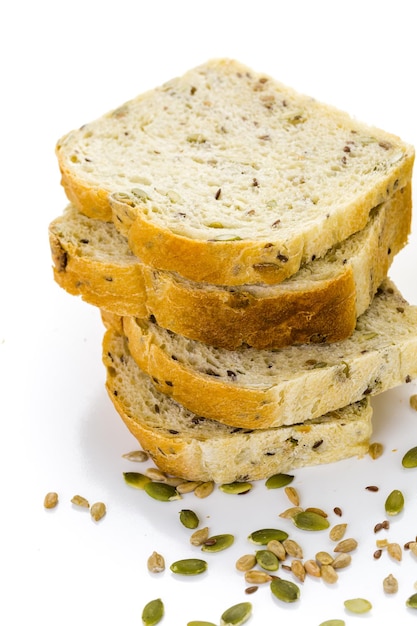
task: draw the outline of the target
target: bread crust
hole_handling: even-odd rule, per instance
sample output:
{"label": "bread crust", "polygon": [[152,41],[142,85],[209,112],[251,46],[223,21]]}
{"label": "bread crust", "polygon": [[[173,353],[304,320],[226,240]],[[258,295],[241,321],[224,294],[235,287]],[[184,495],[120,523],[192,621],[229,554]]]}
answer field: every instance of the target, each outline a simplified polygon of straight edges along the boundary
{"label": "bread crust", "polygon": [[358,262],[349,257],[336,274],[327,279],[297,280],[297,275],[293,277],[291,284],[285,282],[275,288],[254,291],[251,287],[235,289],[217,288],[178,279],[174,273],[156,271],[133,257],[123,262],[112,262],[86,255],[79,243],[75,244],[62,234],[60,217],[50,225],[50,244],[55,265],[54,276],[57,283],[73,295],[79,295],[89,303],[121,316],[154,317],[160,326],[197,341],[231,350],[247,345],[260,349],[274,348],[317,341],[336,342],[351,335],[358,316],[364,312],[388,270],[395,255],[406,244],[411,222],[411,186],[400,190],[379,210],[383,212],[358,252]]}

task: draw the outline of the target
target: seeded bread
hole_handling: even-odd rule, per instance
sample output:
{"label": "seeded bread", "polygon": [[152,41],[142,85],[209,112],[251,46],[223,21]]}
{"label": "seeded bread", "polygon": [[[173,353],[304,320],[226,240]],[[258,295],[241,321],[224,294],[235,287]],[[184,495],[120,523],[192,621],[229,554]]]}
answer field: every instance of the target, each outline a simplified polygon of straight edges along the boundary
{"label": "seeded bread", "polygon": [[277,285],[230,287],[211,286],[186,280],[172,272],[152,270],[133,255],[124,236],[117,231],[112,223],[86,217],[71,206],[50,225],[49,232],[52,254],[55,262],[54,275],[57,283],[72,294],[79,294],[88,302],[113,313],[144,318],[151,317],[161,326],[192,339],[227,349],[235,349],[243,344],[263,349],[317,341],[335,342],[348,337],[353,330],[357,319],[368,307],[376,290],[386,275],[395,255],[406,243],[411,217],[411,188],[406,186],[373,211],[366,227],[329,251],[324,258],[311,261],[293,276]]}
{"label": "seeded bread", "polygon": [[237,480],[253,480],[266,478],[278,472],[284,472],[304,466],[332,462],[353,456],[361,456],[367,452],[370,438],[372,409],[367,399],[353,405],[299,425],[251,431],[227,426],[213,420],[208,420],[187,410],[168,396],[156,390],[148,376],[142,372],[130,355],[127,341],[123,336],[113,331],[107,331],[103,343],[103,361],[107,371],[106,387],[110,398],[125,424],[158,466],[164,471],[188,480],[207,481],[212,480],[218,483],[228,483]]}
{"label": "seeded bread", "polygon": [[[261,429],[297,423],[317,418],[326,413],[407,382],[417,377],[417,306],[408,305],[395,286],[387,279],[377,293],[370,307],[359,319],[355,331],[349,339],[332,344],[294,346],[272,351],[247,348],[230,351],[209,347],[162,329],[152,322],[129,318],[123,318],[123,330],[129,342],[130,353],[142,370],[151,376],[157,388],[199,415],[241,428]],[[108,317],[104,322],[111,323]]]}
{"label": "seeded bread", "polygon": [[352,119],[346,114],[298,93],[263,74],[259,74],[233,60],[210,61],[167,83],[134,99],[100,118],[69,133],[58,142],[56,152],[65,190],[70,201],[88,216],[114,221],[118,230],[128,236],[130,248],[146,265],[174,272],[195,281],[220,285],[275,284],[296,273],[301,265],[322,256],[333,246],[365,227],[371,210],[411,180],[415,150],[395,136]]}

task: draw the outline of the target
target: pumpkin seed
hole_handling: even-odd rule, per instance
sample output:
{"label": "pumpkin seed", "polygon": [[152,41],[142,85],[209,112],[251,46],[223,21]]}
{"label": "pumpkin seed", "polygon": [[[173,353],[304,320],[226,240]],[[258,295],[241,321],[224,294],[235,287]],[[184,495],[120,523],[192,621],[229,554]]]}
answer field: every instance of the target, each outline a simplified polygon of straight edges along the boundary
{"label": "pumpkin seed", "polygon": [[293,517],[293,521],[296,527],[303,530],[314,531],[319,531],[327,529],[330,525],[327,519],[321,515],[315,512],[310,510],[311,511],[304,511],[297,514]]}
{"label": "pumpkin seed", "polygon": [[294,477],[293,475],[286,474],[282,473],[278,473],[270,477],[266,480],[265,485],[268,489],[274,489],[281,488],[289,484],[293,481]]}
{"label": "pumpkin seed", "polygon": [[236,562],[236,569],[239,571],[245,572],[251,570],[256,564],[257,560],[254,554],[248,554],[241,556]]}
{"label": "pumpkin seed", "polygon": [[187,622],[187,626],[217,626],[211,622],[203,621],[196,621],[194,620],[190,622]]}
{"label": "pumpkin seed", "polygon": [[253,485],[248,482],[233,482],[228,484],[223,484],[219,486],[219,489],[225,493],[232,494],[241,494],[246,493],[252,489]]}
{"label": "pumpkin seed", "polygon": [[130,461],[135,462],[144,462],[148,460],[149,456],[145,451],[141,450],[137,450],[127,453],[123,454],[122,457]]}
{"label": "pumpkin seed", "polygon": [[356,614],[360,614],[365,613],[371,610],[372,606],[371,602],[366,599],[362,598],[355,598],[344,601],[344,606],[348,611]]}
{"label": "pumpkin seed", "polygon": [[102,519],[105,516],[106,512],[106,507],[104,503],[100,502],[96,502],[91,506],[90,513],[94,521],[98,521]]}
{"label": "pumpkin seed", "polygon": [[194,558],[189,558],[176,561],[171,564],[170,568],[173,573],[183,575],[189,576],[201,574],[207,570],[207,562],[203,560]]}
{"label": "pumpkin seed", "polygon": [[200,546],[208,539],[209,535],[209,531],[208,527],[204,527],[204,528],[198,530],[193,533],[190,538],[190,543],[195,546]]}
{"label": "pumpkin seed", "polygon": [[175,487],[161,482],[154,482],[150,481],[150,482],[145,483],[144,488],[145,492],[151,497],[157,500],[166,502],[181,499],[182,497],[177,491]]}
{"label": "pumpkin seed", "polygon": [[142,612],[142,621],[145,626],[154,626],[160,622],[164,614],[164,607],[163,603],[161,599],[155,599],[146,604]]}
{"label": "pumpkin seed", "polygon": [[199,519],[197,515],[194,511],[187,509],[182,509],[179,515],[181,523],[188,529],[196,529],[199,524]]}
{"label": "pumpkin seed", "polygon": [[244,602],[235,605],[224,611],[221,617],[220,622],[220,626],[238,626],[242,624],[248,620],[251,615],[252,611],[252,604],[248,602]]}
{"label": "pumpkin seed", "polygon": [[414,394],[410,396],[410,407],[415,410],[417,410],[417,394]]}
{"label": "pumpkin seed", "polygon": [[402,459],[402,466],[405,468],[413,468],[417,467],[417,446],[408,450],[404,455]]}
{"label": "pumpkin seed", "polygon": [[208,538],[204,543],[201,548],[202,551],[207,552],[218,552],[226,549],[230,547],[234,542],[234,536],[231,534],[223,534],[221,535],[216,535]]}
{"label": "pumpkin seed", "polygon": [[278,570],[279,566],[279,561],[277,556],[272,552],[267,549],[259,550],[255,554],[256,561],[259,566],[265,570],[270,571],[274,571]]}
{"label": "pumpkin seed", "polygon": [[88,509],[90,505],[87,499],[79,495],[74,495],[70,502],[77,506]]}
{"label": "pumpkin seed", "polygon": [[300,590],[298,586],[294,583],[290,581],[279,578],[276,578],[271,581],[270,586],[271,591],[276,598],[284,602],[291,603],[299,599],[300,594]]}
{"label": "pumpkin seed", "polygon": [[410,608],[417,609],[417,593],[416,593],[412,595],[406,600],[406,606]]}
{"label": "pumpkin seed", "polygon": [[401,491],[397,490],[393,490],[386,499],[385,504],[385,510],[388,515],[393,516],[399,514],[403,510],[404,506],[404,497]]}
{"label": "pumpkin seed", "polygon": [[47,509],[51,509],[56,507],[58,503],[58,494],[55,492],[51,492],[47,493],[44,499],[44,507]]}
{"label": "pumpkin seed", "polygon": [[274,540],[281,541],[281,542],[288,538],[288,534],[284,531],[277,529],[259,529],[261,530],[254,531],[248,536],[248,540],[253,543],[257,545],[267,545],[269,541]]}
{"label": "pumpkin seed", "polygon": [[139,489],[144,489],[146,483],[151,482],[151,478],[142,473],[136,472],[124,472],[123,474],[125,482],[130,486]]}
{"label": "pumpkin seed", "polygon": [[155,551],[154,551],[148,559],[147,564],[148,570],[152,573],[159,573],[165,570],[165,562],[164,557]]}
{"label": "pumpkin seed", "polygon": [[321,623],[319,626],[345,626],[345,622],[344,620],[334,619],[329,619],[331,620],[327,620]]}

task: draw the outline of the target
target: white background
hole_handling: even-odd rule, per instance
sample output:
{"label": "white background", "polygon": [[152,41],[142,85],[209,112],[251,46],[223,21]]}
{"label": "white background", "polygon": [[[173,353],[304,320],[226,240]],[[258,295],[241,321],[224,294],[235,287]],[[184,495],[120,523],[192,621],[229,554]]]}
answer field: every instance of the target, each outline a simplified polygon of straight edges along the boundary
{"label": "white background", "polygon": [[[37,2],[14,0],[0,8],[1,98],[0,102],[1,190],[0,264],[1,278],[0,334],[1,425],[0,436],[1,515],[0,520],[0,623],[12,626],[27,624],[140,624],[143,605],[159,596],[165,604],[164,626],[183,626],[193,618],[218,623],[223,609],[247,599],[253,603],[252,626],[283,623],[317,625],[329,618],[376,624],[394,616],[401,624],[415,623],[417,612],[405,609],[405,599],[415,591],[417,559],[407,552],[399,564],[385,555],[378,562],[371,557],[375,548],[374,524],[384,518],[384,499],[393,487],[405,491],[406,509],[379,538],[386,537],[401,544],[417,535],[417,473],[401,469],[401,454],[417,442],[417,414],[408,407],[409,396],[417,391],[415,382],[375,399],[374,439],[383,442],[386,451],[378,461],[354,459],[330,466],[297,471],[295,481],[303,506],[317,506],[329,510],[332,524],[339,520],[330,511],[340,506],[351,535],[360,542],[349,569],[341,572],[336,586],[310,579],[303,584],[301,601],[291,606],[274,601],[267,586],[251,596],[244,595],[245,584],[233,564],[240,555],[253,549],[245,539],[250,531],[263,527],[290,527],[277,514],[289,505],[283,492],[267,491],[261,481],[244,498],[217,493],[201,502],[191,494],[179,503],[161,504],[124,484],[122,471],[143,469],[123,459],[122,454],[137,447],[106,397],[101,354],[102,327],[97,310],[62,291],[53,281],[47,234],[48,223],[66,207],[54,153],[57,138],[130,98],[212,57],[231,56],[304,92],[349,111],[353,116],[393,132],[417,146],[415,24],[412,0],[328,2],[259,0],[112,2],[105,1]],[[209,573],[195,579],[179,580],[168,569],[158,576],[147,573],[146,561],[153,549],[162,553],[168,562],[200,553],[188,543],[189,532],[177,521],[179,508],[193,508],[213,533],[233,532],[237,540],[229,551],[209,557]],[[417,304],[417,240],[414,232],[390,273],[409,300]],[[75,493],[107,503],[108,514],[98,525],[69,502]],[[312,536],[290,528],[291,535],[304,546],[306,557],[331,546],[326,533]],[[342,601],[359,595],[373,602],[372,612],[361,618],[346,614]],[[393,598],[382,594],[382,579],[391,572],[398,578],[400,587]],[[50,489],[59,492],[60,502],[54,511],[44,511],[42,498]],[[376,495],[364,490],[369,483],[381,487]]]}

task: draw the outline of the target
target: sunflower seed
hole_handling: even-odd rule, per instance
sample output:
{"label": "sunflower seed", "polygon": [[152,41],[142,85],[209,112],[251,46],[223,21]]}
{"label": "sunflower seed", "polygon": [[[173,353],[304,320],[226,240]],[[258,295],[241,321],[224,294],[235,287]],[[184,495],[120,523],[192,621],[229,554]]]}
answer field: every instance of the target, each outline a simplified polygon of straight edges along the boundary
{"label": "sunflower seed", "polygon": [[334,559],[331,564],[332,565],[334,569],[341,569],[350,565],[352,558],[350,554],[344,553],[339,553]]}
{"label": "sunflower seed", "polygon": [[282,544],[286,552],[290,557],[299,558],[303,558],[303,551],[300,545],[295,541],[291,539],[286,539],[282,541]]}
{"label": "sunflower seed", "polygon": [[389,594],[393,594],[397,592],[398,590],[398,582],[396,578],[391,574],[390,575],[383,579],[383,589],[385,593]]}
{"label": "sunflower seed", "polygon": [[348,600],[344,601],[344,606],[348,611],[356,614],[360,614],[365,613],[371,610],[372,605],[367,599],[359,598],[348,599]]}
{"label": "sunflower seed", "polygon": [[258,550],[255,555],[256,561],[259,566],[265,570],[270,571],[274,571],[278,570],[279,566],[279,560],[277,556],[272,552],[267,549]]}
{"label": "sunflower seed", "polygon": [[275,489],[284,487],[292,482],[295,476],[283,473],[279,473],[270,477],[266,480],[265,485],[268,489]]}
{"label": "sunflower seed", "polygon": [[332,527],[329,533],[329,538],[333,541],[339,541],[342,539],[345,534],[347,528],[347,524],[345,523],[341,523],[343,524],[338,524]]}
{"label": "sunflower seed", "polygon": [[318,562],[321,566],[326,565],[330,565],[333,563],[334,559],[328,552],[322,551],[320,551],[316,553],[315,557]]}
{"label": "sunflower seed", "polygon": [[130,461],[135,462],[144,462],[148,460],[149,456],[145,451],[141,450],[137,450],[127,453],[123,454],[122,457]]}
{"label": "sunflower seed", "polygon": [[207,562],[200,559],[191,558],[189,559],[184,559],[173,562],[170,567],[170,570],[174,573],[181,575],[191,576],[195,575],[199,575],[207,570]]}
{"label": "sunflower seed", "polygon": [[291,503],[295,506],[299,506],[299,496],[297,490],[293,487],[285,487],[284,491]]}
{"label": "sunflower seed", "polygon": [[259,529],[261,530],[254,531],[248,536],[248,540],[253,543],[257,545],[267,545],[269,541],[274,540],[281,541],[281,542],[288,538],[288,534],[284,531],[277,529]]}
{"label": "sunflower seed", "polygon": [[286,557],[286,551],[283,545],[280,541],[275,540],[271,540],[266,544],[266,548],[270,551],[275,554],[280,561],[284,561]]}
{"label": "sunflower seed", "polygon": [[[417,446],[408,450],[404,455],[402,459],[402,466],[405,468],[413,468],[417,467]],[[417,394],[415,397],[417,398]]]}
{"label": "sunflower seed", "polygon": [[199,524],[199,519],[196,513],[189,509],[182,509],[179,514],[180,521],[186,528],[191,529],[196,529]]}
{"label": "sunflower seed", "polygon": [[244,602],[235,605],[224,611],[221,617],[220,622],[220,626],[239,626],[248,620],[251,615],[252,611],[252,604],[248,602]]}
{"label": "sunflower seed", "polygon": [[321,569],[319,565],[315,560],[309,559],[304,562],[304,566],[307,573],[312,576],[316,577],[320,577],[321,575]]}
{"label": "sunflower seed", "polygon": [[91,517],[92,517],[94,521],[98,521],[102,519],[106,514],[106,507],[104,503],[102,502],[96,502],[91,506],[90,511]]}
{"label": "sunflower seed", "polygon": [[155,481],[162,482],[167,478],[167,474],[163,472],[159,469],[154,467],[149,467],[151,468],[146,469],[146,476]]}
{"label": "sunflower seed", "polygon": [[309,507],[304,510],[307,512],[312,512],[316,514],[325,518],[329,517],[328,516],[328,514],[326,512],[319,508],[315,507]]}
{"label": "sunflower seed", "polygon": [[154,626],[160,622],[164,614],[164,607],[163,602],[159,599],[155,599],[146,604],[142,612],[142,621],[144,626]]}
{"label": "sunflower seed", "polygon": [[125,482],[130,486],[139,489],[144,489],[145,484],[151,482],[151,478],[144,474],[136,472],[124,472],[123,474]]}
{"label": "sunflower seed", "polygon": [[187,482],[182,482],[178,484],[176,488],[178,492],[178,493],[183,494],[191,493],[192,492],[201,484],[200,482],[192,481],[185,481]]}
{"label": "sunflower seed", "polygon": [[148,570],[152,573],[159,573],[165,570],[165,562],[164,557],[155,551],[154,551],[148,559],[147,564]]}
{"label": "sunflower seed", "polygon": [[404,497],[401,491],[394,489],[388,496],[385,502],[385,510],[388,515],[393,516],[399,514],[403,510],[404,506]]}
{"label": "sunflower seed", "polygon": [[322,578],[325,582],[329,584],[333,584],[337,582],[338,578],[338,575],[336,571],[332,565],[328,564],[325,564],[321,566],[321,574]]}
{"label": "sunflower seed", "polygon": [[58,503],[58,494],[55,492],[49,492],[45,495],[44,502],[44,507],[47,509],[51,509],[56,507]]}
{"label": "sunflower seed", "polygon": [[236,568],[238,571],[242,571],[242,572],[251,570],[256,564],[257,560],[254,554],[248,554],[241,556],[236,562]]}
{"label": "sunflower seed", "polygon": [[208,497],[213,492],[214,488],[214,482],[210,481],[208,482],[204,482],[198,485],[194,490],[194,492],[195,496],[201,499]]}
{"label": "sunflower seed", "polygon": [[205,541],[201,548],[205,552],[218,552],[226,549],[230,547],[234,542],[234,536],[231,534],[223,534],[210,537]]}
{"label": "sunflower seed", "polygon": [[257,585],[266,583],[272,581],[272,576],[264,571],[256,570],[251,570],[245,572],[245,581],[250,584],[255,584]]}
{"label": "sunflower seed", "polygon": [[327,529],[330,525],[327,519],[314,511],[307,511],[307,510],[297,514],[293,517],[293,521],[295,525],[299,528],[303,530],[314,531],[318,531]]}
{"label": "sunflower seed", "polygon": [[182,497],[177,491],[175,487],[166,484],[162,482],[154,482],[150,481],[144,485],[144,489],[147,494],[151,497],[157,500],[166,502],[181,499]]}
{"label": "sunflower seed", "polygon": [[300,594],[300,590],[298,586],[293,582],[278,578],[276,578],[271,581],[270,586],[271,591],[276,598],[282,601],[287,603],[291,603],[299,599]]}
{"label": "sunflower seed", "polygon": [[303,512],[303,509],[300,507],[290,507],[279,514],[279,517],[286,519],[293,519],[294,516],[299,513]]}
{"label": "sunflower seed", "polygon": [[334,548],[334,552],[340,552],[347,553],[352,551],[356,549],[358,545],[358,543],[355,539],[351,538],[350,538],[340,541]]}
{"label": "sunflower seed", "polygon": [[291,570],[294,575],[301,581],[299,582],[304,582],[306,574],[306,571],[304,566],[300,559],[293,559],[291,563]]}
{"label": "sunflower seed", "polygon": [[190,538],[190,543],[195,546],[200,546],[204,544],[207,540],[209,536],[209,530],[208,526],[198,530],[193,533]]}
{"label": "sunflower seed", "polygon": [[87,499],[79,495],[74,495],[72,499],[71,498],[71,503],[77,506],[88,509],[90,505]]}

